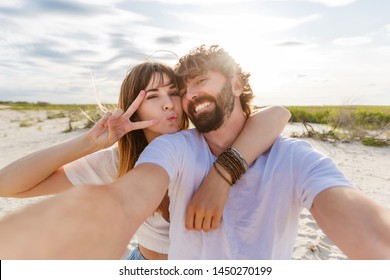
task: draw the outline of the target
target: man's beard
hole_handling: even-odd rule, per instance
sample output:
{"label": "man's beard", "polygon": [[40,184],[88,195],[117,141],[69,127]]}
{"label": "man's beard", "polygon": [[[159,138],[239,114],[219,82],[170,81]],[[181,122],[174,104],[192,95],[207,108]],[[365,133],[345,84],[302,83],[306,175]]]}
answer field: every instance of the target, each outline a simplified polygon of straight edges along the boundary
{"label": "man's beard", "polygon": [[194,104],[191,102],[189,105],[189,112],[188,114],[191,121],[200,133],[206,133],[211,131],[216,130],[221,127],[225,120],[225,119],[230,117],[234,107],[234,96],[231,87],[230,83],[226,82],[224,86],[216,98],[210,95],[203,96],[195,100],[196,104],[206,101],[210,102],[215,104],[215,108],[213,111],[202,113],[198,116],[194,117]]}

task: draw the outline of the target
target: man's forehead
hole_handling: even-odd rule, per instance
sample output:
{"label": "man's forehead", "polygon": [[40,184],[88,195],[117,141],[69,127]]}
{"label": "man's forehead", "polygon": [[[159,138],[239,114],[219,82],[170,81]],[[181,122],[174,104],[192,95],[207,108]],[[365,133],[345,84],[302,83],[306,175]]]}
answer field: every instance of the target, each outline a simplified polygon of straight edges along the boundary
{"label": "man's forehead", "polygon": [[190,83],[197,79],[201,77],[207,76],[209,73],[209,71],[205,70],[206,71],[199,72],[193,75],[189,76],[185,79],[185,83]]}

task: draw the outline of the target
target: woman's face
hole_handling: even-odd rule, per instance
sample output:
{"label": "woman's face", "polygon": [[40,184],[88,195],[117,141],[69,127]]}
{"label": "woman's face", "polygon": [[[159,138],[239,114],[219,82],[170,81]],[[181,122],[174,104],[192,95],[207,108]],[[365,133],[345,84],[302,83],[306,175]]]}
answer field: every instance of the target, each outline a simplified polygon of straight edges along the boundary
{"label": "woman's face", "polygon": [[155,73],[150,80],[147,86],[144,90],[146,91],[146,96],[137,111],[138,119],[142,121],[145,120],[157,119],[161,120],[157,124],[144,129],[144,133],[148,142],[152,141],[155,138],[163,134],[174,133],[178,131],[182,122],[183,114],[180,96],[178,90],[166,74],[163,74],[162,79],[159,73]]}

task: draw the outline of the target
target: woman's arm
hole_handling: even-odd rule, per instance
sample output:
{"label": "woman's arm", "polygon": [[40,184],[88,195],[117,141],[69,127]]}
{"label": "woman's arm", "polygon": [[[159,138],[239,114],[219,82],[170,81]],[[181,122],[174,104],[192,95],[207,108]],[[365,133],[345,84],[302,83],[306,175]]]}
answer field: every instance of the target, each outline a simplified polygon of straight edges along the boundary
{"label": "woman's arm", "polygon": [[[215,229],[219,226],[223,211],[228,195],[230,186],[227,181],[222,178],[222,175],[231,182],[230,174],[220,166],[219,170],[223,175],[218,174],[215,168],[211,168],[208,174],[194,195],[188,206],[186,216],[186,229],[204,230],[207,231],[211,229]],[[243,130],[232,146],[234,148],[239,151],[242,156],[249,165],[264,152],[269,149],[282,132],[291,116],[290,112],[281,106],[272,106],[260,110],[252,114],[248,119]]]}
{"label": "woman's arm", "polygon": [[124,114],[122,110],[117,110],[113,113],[106,113],[89,131],[74,139],[36,152],[19,159],[0,170],[0,196],[23,197],[37,196],[51,194],[60,192],[73,186],[64,173],[62,166],[94,152],[111,146],[126,133],[132,130],[143,128],[155,123],[156,120],[134,123],[129,120],[130,116],[134,113],[143,99],[144,94],[140,94],[137,98]]}

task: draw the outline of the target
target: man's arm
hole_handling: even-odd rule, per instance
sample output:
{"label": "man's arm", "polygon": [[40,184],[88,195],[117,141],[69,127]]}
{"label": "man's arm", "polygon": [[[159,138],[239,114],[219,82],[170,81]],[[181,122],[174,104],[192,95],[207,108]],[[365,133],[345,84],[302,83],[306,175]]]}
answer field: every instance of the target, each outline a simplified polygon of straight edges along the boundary
{"label": "man's arm", "polygon": [[345,187],[335,187],[322,191],[315,199],[313,205],[310,211],[318,224],[326,235],[351,259],[390,259],[390,210],[382,207],[357,190]]}
{"label": "man's arm", "polygon": [[[242,156],[249,165],[264,152],[269,149],[282,132],[291,116],[291,112],[280,106],[271,106],[260,110],[251,115],[246,122],[245,126],[233,144],[232,147],[239,151]],[[211,168],[208,174],[194,195],[188,206],[186,214],[186,222],[185,224],[187,229],[203,230],[207,231],[219,227],[224,207],[227,200],[230,186],[222,177],[231,179],[229,173],[223,168],[219,169],[222,175],[218,174],[215,168]]]}
{"label": "man's arm", "polygon": [[20,212],[8,216],[0,221],[0,259],[118,259],[122,256],[129,241],[139,226],[157,207],[165,194],[169,181],[168,175],[162,167],[154,164],[145,163],[140,165],[118,180],[111,184],[98,186],[90,185],[79,188],[73,188],[57,196],[26,208]]}

